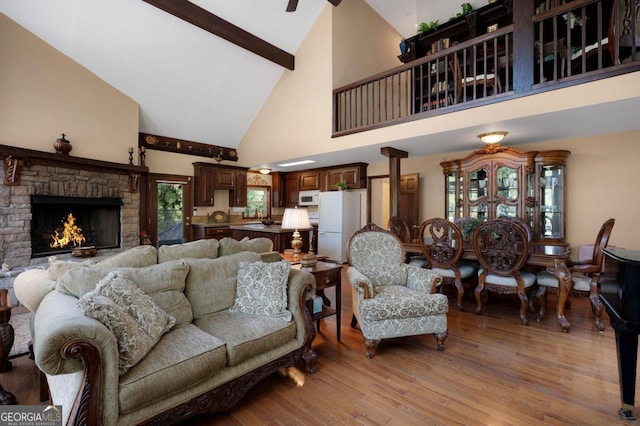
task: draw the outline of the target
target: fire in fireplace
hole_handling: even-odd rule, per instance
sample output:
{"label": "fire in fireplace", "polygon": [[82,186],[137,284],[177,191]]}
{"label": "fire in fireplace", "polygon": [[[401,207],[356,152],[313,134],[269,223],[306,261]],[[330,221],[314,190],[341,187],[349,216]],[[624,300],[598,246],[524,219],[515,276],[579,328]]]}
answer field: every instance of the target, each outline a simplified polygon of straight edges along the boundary
{"label": "fire in fireplace", "polygon": [[52,244],[53,240],[52,236],[63,236],[65,225],[69,226],[68,219],[70,215],[74,218],[73,226],[80,228],[85,241],[82,245],[87,246],[94,246],[98,249],[116,248],[120,247],[120,215],[122,200],[115,198],[93,198],[50,196],[31,196],[32,221],[31,225],[32,258],[71,252],[74,244]]}

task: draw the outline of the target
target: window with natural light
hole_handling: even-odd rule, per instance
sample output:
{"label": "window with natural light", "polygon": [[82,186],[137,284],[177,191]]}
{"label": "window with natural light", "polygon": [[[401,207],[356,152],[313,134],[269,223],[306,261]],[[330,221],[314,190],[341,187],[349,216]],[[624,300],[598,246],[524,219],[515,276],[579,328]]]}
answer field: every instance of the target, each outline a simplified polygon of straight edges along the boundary
{"label": "window with natural light", "polygon": [[247,205],[243,213],[243,218],[255,218],[262,219],[270,216],[269,192],[268,187],[247,187]]}

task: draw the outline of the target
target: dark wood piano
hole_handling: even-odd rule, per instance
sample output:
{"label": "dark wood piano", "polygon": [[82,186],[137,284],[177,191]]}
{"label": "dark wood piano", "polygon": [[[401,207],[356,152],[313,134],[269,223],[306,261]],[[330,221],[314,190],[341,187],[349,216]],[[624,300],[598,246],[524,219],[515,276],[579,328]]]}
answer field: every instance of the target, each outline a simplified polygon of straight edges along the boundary
{"label": "dark wood piano", "polygon": [[638,340],[638,334],[640,334],[640,250],[610,249],[602,249],[609,261],[617,262],[619,269],[617,280],[603,280],[600,284],[600,298],[610,318],[611,325],[615,330],[618,361],[619,379],[621,394],[621,407],[618,414],[624,419],[635,420],[633,412],[635,397],[635,392]]}

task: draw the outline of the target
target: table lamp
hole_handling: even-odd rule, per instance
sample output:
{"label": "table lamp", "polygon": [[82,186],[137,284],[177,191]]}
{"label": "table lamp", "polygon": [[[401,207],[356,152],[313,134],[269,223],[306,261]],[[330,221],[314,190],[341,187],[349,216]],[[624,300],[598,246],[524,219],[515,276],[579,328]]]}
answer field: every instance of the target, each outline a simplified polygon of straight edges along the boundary
{"label": "table lamp", "polygon": [[291,245],[293,249],[293,255],[294,259],[300,258],[300,254],[303,243],[298,229],[304,229],[311,228],[308,213],[306,209],[301,209],[297,208],[286,208],[284,212],[281,228],[288,229],[294,229],[293,238],[291,242]]}

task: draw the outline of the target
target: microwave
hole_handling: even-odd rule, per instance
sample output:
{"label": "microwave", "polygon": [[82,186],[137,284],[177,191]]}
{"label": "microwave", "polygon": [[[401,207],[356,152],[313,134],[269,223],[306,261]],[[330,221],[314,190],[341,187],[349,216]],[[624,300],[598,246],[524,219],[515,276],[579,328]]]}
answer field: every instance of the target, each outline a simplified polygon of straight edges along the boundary
{"label": "microwave", "polygon": [[300,191],[299,195],[298,206],[317,206],[319,203],[319,191],[315,190],[309,191]]}

